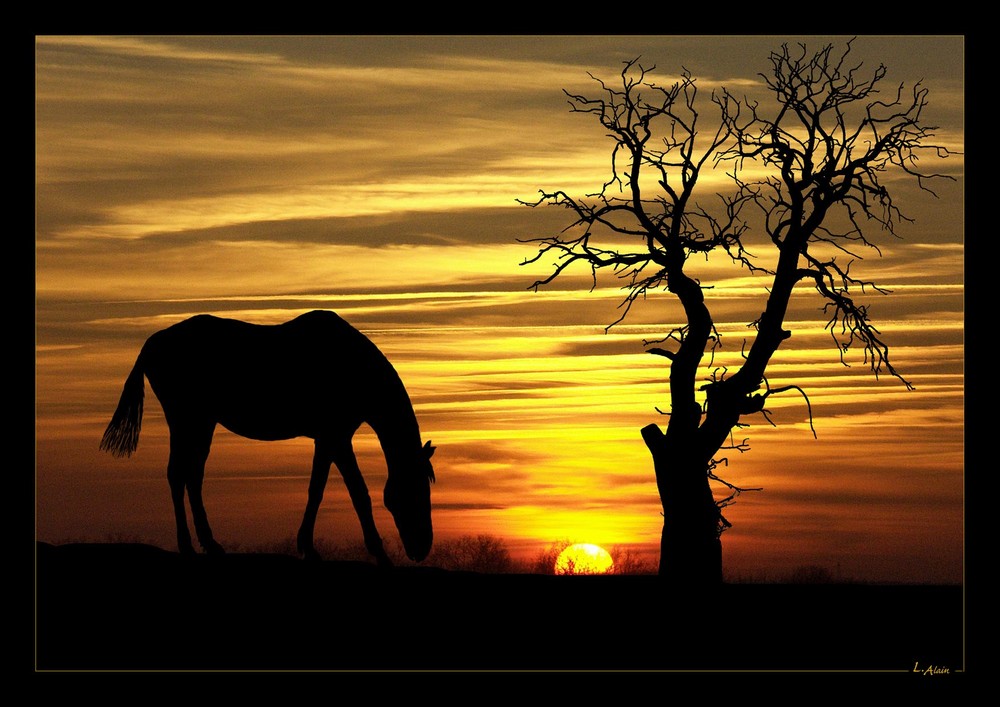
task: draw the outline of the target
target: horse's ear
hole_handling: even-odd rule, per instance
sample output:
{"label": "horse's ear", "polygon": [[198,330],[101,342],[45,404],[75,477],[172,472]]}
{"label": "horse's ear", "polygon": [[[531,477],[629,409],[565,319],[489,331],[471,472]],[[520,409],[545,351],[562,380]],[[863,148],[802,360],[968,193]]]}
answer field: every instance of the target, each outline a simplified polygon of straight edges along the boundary
{"label": "horse's ear", "polygon": [[429,441],[422,447],[426,453],[427,458],[429,459],[432,457],[436,447],[431,446],[431,442]]}

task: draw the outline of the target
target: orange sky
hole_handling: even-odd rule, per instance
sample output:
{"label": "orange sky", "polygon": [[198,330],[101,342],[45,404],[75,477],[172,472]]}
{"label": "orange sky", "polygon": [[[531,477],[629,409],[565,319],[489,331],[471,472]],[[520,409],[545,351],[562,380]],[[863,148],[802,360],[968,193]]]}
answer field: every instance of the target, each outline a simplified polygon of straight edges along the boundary
{"label": "orange sky", "polygon": [[[376,342],[395,364],[411,395],[424,435],[436,445],[434,501],[437,538],[489,532],[505,539],[515,554],[529,557],[562,538],[656,553],[661,521],[651,462],[637,431],[667,406],[664,359],[643,354],[642,339],[662,337],[679,319],[668,296],[653,295],[607,334],[622,294],[577,272],[536,293],[526,289],[547,268],[519,266],[534,250],[516,240],[551,234],[566,225],[565,214],[516,206],[542,188],[591,193],[606,179],[610,144],[594,121],[569,113],[562,90],[593,92],[587,71],[612,79],[624,60],[640,55],[656,65],[664,83],[686,66],[706,94],[716,85],[758,96],[768,53],[785,41],[820,45],[838,38],[764,37],[38,37],[36,43],[36,522],[39,540],[138,538],[174,548],[173,520],[165,477],[167,432],[157,403],[148,403],[138,454],[121,461],[98,451],[98,443],[141,343],[155,330],[202,311],[274,324],[316,307],[335,310]],[[888,581],[961,581],[963,564],[964,378],[964,191],[962,158],[953,157],[934,169],[959,178],[936,186],[937,200],[894,178],[886,182],[912,223],[855,268],[893,293],[870,298],[873,319],[891,345],[894,364],[917,388],[913,392],[891,378],[874,379],[860,358],[840,364],[814,293],[805,289],[795,297],[789,318],[793,334],[768,369],[771,386],[798,384],[810,395],[818,440],[812,437],[801,396],[772,397],[773,426],[751,418],[749,454],[730,454],[725,477],[741,486],[765,488],[726,510],[733,527],[723,535],[724,565],[732,576],[776,576],[803,565],[820,565],[845,576]],[[304,508],[311,442],[254,443],[219,430],[208,465],[205,498],[217,539],[230,546],[280,541],[294,534]],[[937,142],[964,150],[964,50],[962,38],[860,37],[851,56],[890,68],[886,86],[922,78],[931,93],[925,120],[938,127]],[[691,264],[697,277],[716,286],[707,295],[726,345],[714,364],[736,366],[746,327],[761,311],[764,281],[715,261]],[[357,520],[335,474],[317,524],[317,536],[345,544],[361,540]],[[377,500],[386,472],[373,434],[357,438],[359,460]],[[378,503],[377,521],[388,541],[396,531]]]}

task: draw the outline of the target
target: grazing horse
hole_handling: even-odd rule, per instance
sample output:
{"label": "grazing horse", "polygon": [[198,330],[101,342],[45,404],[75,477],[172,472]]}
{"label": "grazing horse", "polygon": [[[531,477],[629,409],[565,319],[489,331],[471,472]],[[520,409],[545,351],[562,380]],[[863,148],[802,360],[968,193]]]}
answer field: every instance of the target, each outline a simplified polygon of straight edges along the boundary
{"label": "grazing horse", "polygon": [[319,559],[313,541],[314,525],[332,462],[339,468],[359,518],[367,550],[382,565],[391,565],[373,519],[371,500],[352,447],[353,436],[362,423],[368,423],[380,441],[389,472],[382,500],[394,519],[408,557],[419,562],[428,555],[432,542],[430,483],[435,479],[430,459],[434,449],[429,442],[422,446],[415,412],[399,376],[381,351],[366,337],[332,311],[312,311],[280,325],[259,325],[206,315],[192,317],[151,335],[143,346],[126,381],[120,401],[99,447],[117,456],[130,456],[137,446],[142,417],[145,375],[162,407],[169,430],[168,478],[176,520],[178,545],[181,554],[194,554],[184,506],[186,488],[198,540],[207,554],[225,552],[213,538],[202,499],[204,470],[216,424],[252,440],[280,440],[303,436],[316,440],[305,514],[297,536],[297,549],[308,559]]}

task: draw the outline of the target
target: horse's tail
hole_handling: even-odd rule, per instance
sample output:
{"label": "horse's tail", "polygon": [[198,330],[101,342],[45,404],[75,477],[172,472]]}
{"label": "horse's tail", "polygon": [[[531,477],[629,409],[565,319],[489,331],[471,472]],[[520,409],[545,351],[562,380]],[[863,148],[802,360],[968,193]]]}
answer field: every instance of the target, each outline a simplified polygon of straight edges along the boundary
{"label": "horse's tail", "polygon": [[140,355],[125,382],[119,403],[105,432],[99,447],[117,457],[129,456],[137,449],[143,411],[144,391],[144,374]]}

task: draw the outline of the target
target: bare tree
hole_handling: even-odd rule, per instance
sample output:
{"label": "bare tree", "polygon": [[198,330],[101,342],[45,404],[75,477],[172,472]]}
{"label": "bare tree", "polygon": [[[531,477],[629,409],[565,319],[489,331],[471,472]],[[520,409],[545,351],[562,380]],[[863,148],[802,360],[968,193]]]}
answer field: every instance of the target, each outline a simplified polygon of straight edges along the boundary
{"label": "bare tree", "polygon": [[[786,45],[770,55],[771,72],[761,75],[776,101],[770,110],[722,89],[710,95],[718,118],[708,130],[701,125],[696,81],[687,71],[669,88],[655,84],[638,60],[627,61],[615,86],[595,78],[602,92],[593,98],[566,92],[572,111],[594,116],[612,138],[611,175],[596,193],[577,198],[562,191],[546,192],[526,206],[550,205],[570,210],[573,220],[560,234],[533,240],[539,251],[524,264],[555,257],[552,273],[532,286],[543,287],[577,263],[589,267],[596,286],[599,273],[613,272],[626,290],[620,322],[635,302],[658,290],[669,292],[682,307],[684,320],[658,341],[645,342],[648,352],[669,360],[669,418],[665,433],[654,423],[640,431],[652,457],[664,517],[659,572],[680,581],[711,585],[722,581],[720,534],[730,525],[721,512],[743,489],[715,475],[727,451],[747,451],[747,440],[737,441],[732,434],[748,415],[763,414],[769,397],[794,390],[808,400],[799,386],[770,387],[764,374],[774,353],[791,334],[783,325],[793,290],[803,282],[813,287],[822,299],[839,356],[859,346],[875,376],[885,372],[911,387],[889,360],[889,348],[868,317],[867,307],[853,299],[858,292],[886,292],[871,283],[856,279],[838,257],[859,258],[858,248],[875,248],[868,234],[876,230],[894,236],[897,224],[906,220],[886,188],[884,175],[894,170],[910,176],[929,194],[928,180],[939,175],[919,171],[918,152],[947,157],[946,149],[926,143],[936,129],[920,124],[928,93],[918,82],[907,94],[901,85],[884,98],[877,97],[887,69],[881,65],[868,74],[848,62],[851,42],[838,56],[829,45],[814,54]],[[702,283],[685,271],[690,256],[720,253],[770,282],[764,311],[752,323],[755,332],[738,371],[714,370],[700,383],[698,368],[722,346]],[[694,199],[700,176],[712,169],[725,169],[733,187],[703,207]],[[752,237],[774,250],[765,266],[745,248]],[[725,498],[715,499],[712,482],[722,483]]]}

